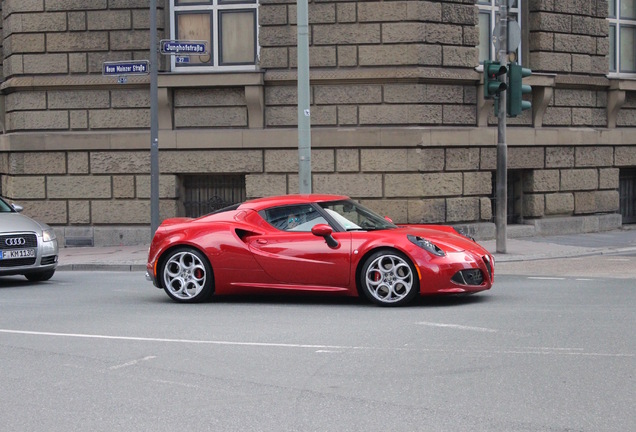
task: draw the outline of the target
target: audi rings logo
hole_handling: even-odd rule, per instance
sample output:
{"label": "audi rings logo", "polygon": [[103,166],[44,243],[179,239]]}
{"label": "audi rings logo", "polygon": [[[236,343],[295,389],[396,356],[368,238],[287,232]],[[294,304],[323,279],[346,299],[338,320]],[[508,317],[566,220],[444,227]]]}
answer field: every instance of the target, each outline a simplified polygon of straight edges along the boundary
{"label": "audi rings logo", "polygon": [[5,244],[8,246],[21,246],[26,244],[26,240],[24,238],[20,237],[17,237],[13,238],[8,238],[5,240]]}

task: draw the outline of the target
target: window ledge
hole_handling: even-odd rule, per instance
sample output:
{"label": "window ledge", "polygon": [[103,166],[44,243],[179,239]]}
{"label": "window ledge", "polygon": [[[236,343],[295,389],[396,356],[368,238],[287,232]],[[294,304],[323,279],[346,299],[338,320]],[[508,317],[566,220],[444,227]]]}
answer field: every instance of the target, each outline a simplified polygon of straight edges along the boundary
{"label": "window ledge", "polygon": [[264,85],[264,72],[250,72],[226,72],[204,73],[162,73],[158,75],[158,87],[168,88],[187,87],[220,87],[241,86]]}
{"label": "window ledge", "polygon": [[613,76],[609,75],[608,78],[610,83],[609,90],[636,91],[636,75],[632,76]]}

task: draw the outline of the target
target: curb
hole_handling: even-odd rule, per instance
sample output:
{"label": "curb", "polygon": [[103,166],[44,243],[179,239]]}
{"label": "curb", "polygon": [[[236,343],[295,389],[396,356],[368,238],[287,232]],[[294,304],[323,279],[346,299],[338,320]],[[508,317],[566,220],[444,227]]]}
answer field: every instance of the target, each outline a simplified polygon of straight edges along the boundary
{"label": "curb", "polygon": [[56,271],[117,271],[121,272],[126,271],[135,272],[139,271],[140,272],[146,271],[146,264],[66,264],[57,266]]}
{"label": "curb", "polygon": [[578,252],[569,252],[552,255],[548,254],[529,256],[515,255],[517,256],[506,256],[506,254],[502,254],[492,253],[495,257],[495,264],[500,263],[512,262],[535,261],[551,259],[573,258],[582,257],[604,255],[608,255],[617,253],[636,252],[636,247],[626,247],[624,248],[617,248],[597,249]]}

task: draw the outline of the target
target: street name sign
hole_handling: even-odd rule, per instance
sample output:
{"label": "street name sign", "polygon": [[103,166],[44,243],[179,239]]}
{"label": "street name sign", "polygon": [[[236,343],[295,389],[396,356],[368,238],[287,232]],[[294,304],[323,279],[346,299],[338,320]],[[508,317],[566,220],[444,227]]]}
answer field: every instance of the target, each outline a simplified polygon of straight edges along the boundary
{"label": "street name sign", "polygon": [[203,55],[207,54],[207,42],[205,41],[170,40],[160,40],[160,53],[167,55]]}
{"label": "street name sign", "polygon": [[150,69],[148,60],[142,60],[138,61],[123,61],[103,62],[103,76],[114,76],[137,75],[145,75],[149,74]]}

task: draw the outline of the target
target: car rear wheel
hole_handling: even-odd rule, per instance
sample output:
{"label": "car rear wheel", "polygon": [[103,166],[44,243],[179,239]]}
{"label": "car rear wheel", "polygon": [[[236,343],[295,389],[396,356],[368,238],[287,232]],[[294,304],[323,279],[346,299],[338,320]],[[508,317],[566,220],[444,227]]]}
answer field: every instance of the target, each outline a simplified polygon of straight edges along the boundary
{"label": "car rear wheel", "polygon": [[389,250],[382,250],[373,254],[366,260],[362,270],[361,283],[364,294],[374,303],[384,306],[399,306],[410,302],[417,294],[419,290],[419,281],[413,265],[405,255],[397,251]]}
{"label": "car rear wheel", "polygon": [[51,279],[55,272],[55,270],[47,270],[49,271],[45,271],[34,273],[30,273],[23,275],[27,278],[26,279],[32,282],[37,282],[46,281],[50,279]]}
{"label": "car rear wheel", "polygon": [[170,252],[166,259],[161,272],[162,284],[167,294],[174,300],[180,302],[189,302],[191,303],[204,301],[210,297],[213,292],[213,278],[212,269],[206,258],[197,250],[190,248],[179,248]]}

